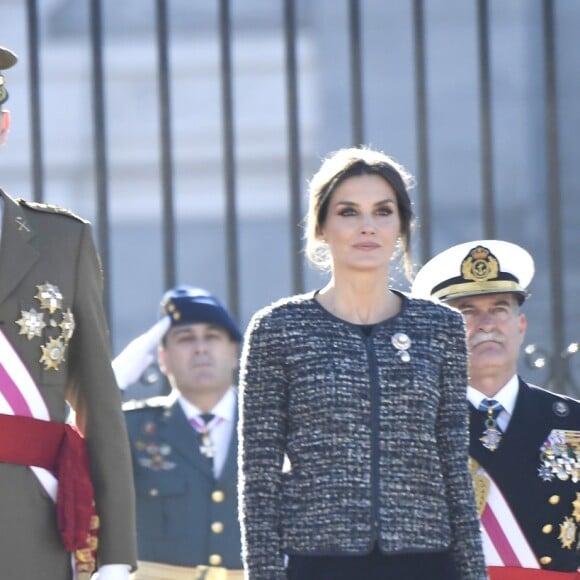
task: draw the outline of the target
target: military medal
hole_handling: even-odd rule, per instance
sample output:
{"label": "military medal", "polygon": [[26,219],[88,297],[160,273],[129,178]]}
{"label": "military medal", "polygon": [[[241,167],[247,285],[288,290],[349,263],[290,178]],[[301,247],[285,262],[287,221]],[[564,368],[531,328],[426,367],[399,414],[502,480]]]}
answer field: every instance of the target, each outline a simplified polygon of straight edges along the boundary
{"label": "military medal", "polygon": [[493,452],[497,449],[502,439],[502,433],[499,429],[493,412],[499,412],[502,408],[501,404],[494,400],[483,400],[478,410],[484,410],[487,414],[485,421],[485,429],[479,440],[481,441],[484,447]]}
{"label": "military medal", "polygon": [[572,518],[567,516],[560,525],[560,533],[558,538],[561,542],[562,548],[567,549],[572,549],[572,546],[576,539],[577,527]]}
{"label": "military medal", "polygon": [[580,431],[553,429],[540,449],[540,467],[538,471],[541,478],[545,481],[549,481],[556,477],[562,481],[566,481],[570,478],[574,484],[580,482]]}
{"label": "military medal", "polygon": [[37,285],[38,293],[34,296],[40,301],[41,309],[46,309],[52,314],[62,307],[62,301],[63,297],[62,294],[57,286],[49,283],[50,282],[45,282],[45,284]]}
{"label": "military medal", "polygon": [[497,449],[502,438],[501,433],[497,427],[496,423],[494,419],[486,419],[486,428],[480,438],[480,440],[487,449],[491,451],[495,451]]}
{"label": "military medal", "polygon": [[60,338],[51,338],[48,342],[41,346],[42,355],[38,362],[44,363],[45,370],[59,370],[59,365],[65,360],[65,344],[58,339]]}
{"label": "military medal", "polygon": [[20,328],[19,334],[25,336],[29,340],[45,337],[46,342],[40,346],[41,356],[39,360],[44,366],[44,370],[59,371],[59,365],[65,361],[66,350],[75,330],[75,323],[74,316],[70,308],[63,309],[63,296],[58,286],[47,281],[43,284],[36,285],[37,293],[33,296],[40,304],[40,310],[48,311],[48,313],[37,311],[34,307],[27,310],[21,310],[21,318],[15,321]]}
{"label": "military medal", "polygon": [[68,307],[67,310],[62,313],[62,320],[59,325],[62,333],[62,337],[64,338],[65,342],[67,342],[71,339],[75,329],[75,323],[73,314]]}
{"label": "military medal", "polygon": [[210,435],[211,428],[212,429],[224,420],[220,417],[216,417],[212,414],[201,414],[202,422],[195,418],[191,418],[190,421],[191,425],[199,432],[201,437],[200,452],[203,456],[211,460],[215,454],[215,447],[211,440]]}
{"label": "military medal", "polygon": [[42,330],[47,326],[43,319],[44,318],[44,314],[35,310],[33,307],[28,311],[21,311],[21,318],[15,322],[20,326],[20,330],[19,334],[26,335],[27,340],[31,340],[35,337],[42,337]]}
{"label": "military medal", "polygon": [[213,459],[214,455],[214,449],[213,445],[209,436],[209,429],[201,433],[201,440],[200,451],[203,455],[209,459]]}

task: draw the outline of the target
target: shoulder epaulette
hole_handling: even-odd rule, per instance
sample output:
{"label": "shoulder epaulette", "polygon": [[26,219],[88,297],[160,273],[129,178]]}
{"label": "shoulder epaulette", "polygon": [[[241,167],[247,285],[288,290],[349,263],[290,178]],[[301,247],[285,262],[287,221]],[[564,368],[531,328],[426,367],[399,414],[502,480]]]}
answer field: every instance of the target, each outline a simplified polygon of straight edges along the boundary
{"label": "shoulder epaulette", "polygon": [[168,403],[168,396],[157,396],[144,399],[138,399],[130,400],[122,404],[122,411],[135,411],[151,409],[158,409],[165,408]]}
{"label": "shoulder epaulette", "polygon": [[22,206],[38,211],[50,213],[54,213],[67,216],[86,223],[87,221],[70,210],[57,205],[51,204],[42,203],[26,200],[21,198],[17,198],[17,203]]}

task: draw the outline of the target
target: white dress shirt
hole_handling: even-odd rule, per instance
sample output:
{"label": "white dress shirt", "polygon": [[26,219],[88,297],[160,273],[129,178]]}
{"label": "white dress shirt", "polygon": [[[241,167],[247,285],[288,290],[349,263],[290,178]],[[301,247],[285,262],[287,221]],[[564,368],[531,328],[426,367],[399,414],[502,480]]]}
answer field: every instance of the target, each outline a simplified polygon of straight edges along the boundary
{"label": "white dress shirt", "polygon": [[[505,433],[514,410],[519,388],[519,379],[515,374],[492,398],[500,403],[503,408],[496,419],[497,425]],[[467,397],[470,403],[477,409],[482,401],[489,398],[479,391],[468,385],[467,393]]]}
{"label": "white dress shirt", "polygon": [[[213,463],[214,477],[217,479],[221,475],[228,453],[230,443],[235,425],[235,421],[237,404],[237,397],[235,388],[231,386],[225,394],[210,412],[219,419],[209,432],[209,437],[214,450]],[[194,419],[200,422],[200,415],[204,412],[181,395],[177,398],[188,420]]]}

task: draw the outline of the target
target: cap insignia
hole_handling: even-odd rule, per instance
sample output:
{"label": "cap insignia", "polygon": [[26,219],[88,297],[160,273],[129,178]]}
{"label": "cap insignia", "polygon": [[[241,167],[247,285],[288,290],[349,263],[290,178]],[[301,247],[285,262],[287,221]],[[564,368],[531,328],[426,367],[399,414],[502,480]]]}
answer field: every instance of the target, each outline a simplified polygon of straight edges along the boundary
{"label": "cap insignia", "polygon": [[486,281],[497,278],[499,273],[499,263],[496,257],[486,248],[482,246],[478,246],[471,251],[461,264],[461,274],[464,279],[477,282]]}

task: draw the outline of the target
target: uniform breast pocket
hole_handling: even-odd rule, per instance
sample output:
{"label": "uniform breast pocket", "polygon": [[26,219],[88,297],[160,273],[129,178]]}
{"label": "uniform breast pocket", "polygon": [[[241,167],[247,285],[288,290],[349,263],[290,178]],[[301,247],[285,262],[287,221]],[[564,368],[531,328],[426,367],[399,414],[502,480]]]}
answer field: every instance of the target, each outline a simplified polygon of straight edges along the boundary
{"label": "uniform breast pocket", "polygon": [[183,507],[187,500],[188,490],[186,480],[174,472],[155,473],[143,478],[136,478],[137,513],[138,533],[151,538],[158,538],[179,537],[182,532],[181,528],[184,524]]}

